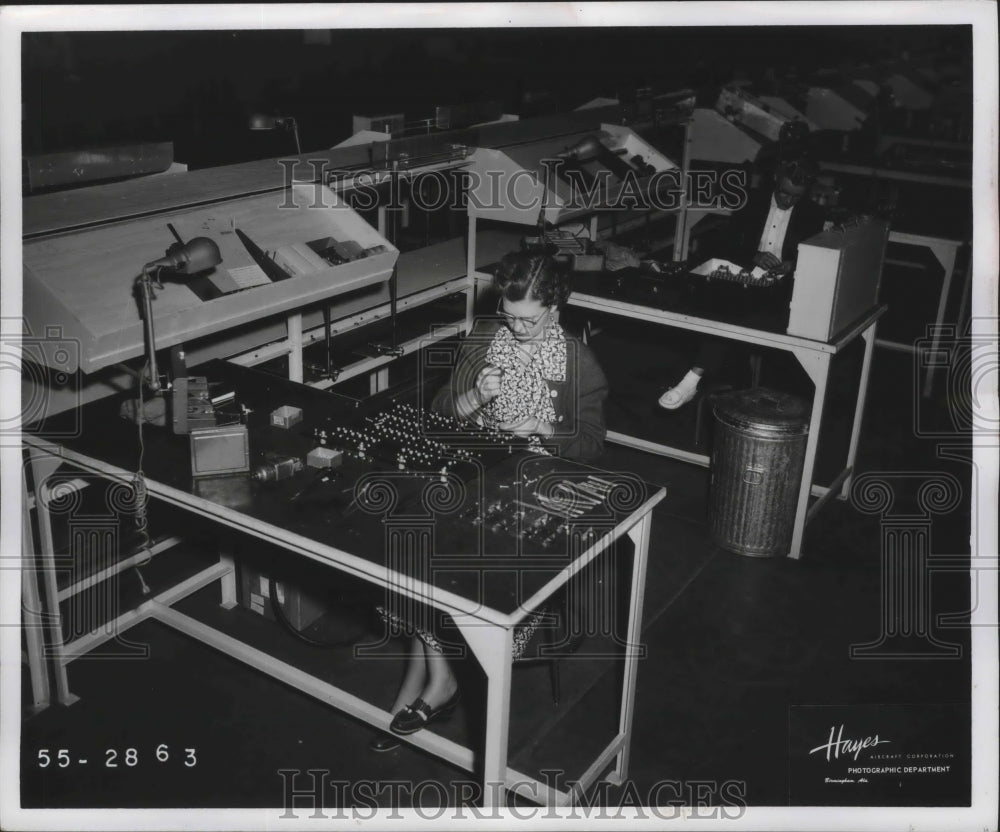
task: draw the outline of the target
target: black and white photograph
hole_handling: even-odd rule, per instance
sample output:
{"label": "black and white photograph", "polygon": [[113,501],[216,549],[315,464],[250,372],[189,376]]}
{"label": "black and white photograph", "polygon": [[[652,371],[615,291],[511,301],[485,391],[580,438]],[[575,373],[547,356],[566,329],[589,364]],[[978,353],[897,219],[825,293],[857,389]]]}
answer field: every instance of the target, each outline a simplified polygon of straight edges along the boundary
{"label": "black and white photograph", "polygon": [[984,0],[837,2],[712,2],[0,6],[0,650],[0,826],[5,830],[400,828],[583,828],[997,830],[998,814],[998,270],[998,7]]}

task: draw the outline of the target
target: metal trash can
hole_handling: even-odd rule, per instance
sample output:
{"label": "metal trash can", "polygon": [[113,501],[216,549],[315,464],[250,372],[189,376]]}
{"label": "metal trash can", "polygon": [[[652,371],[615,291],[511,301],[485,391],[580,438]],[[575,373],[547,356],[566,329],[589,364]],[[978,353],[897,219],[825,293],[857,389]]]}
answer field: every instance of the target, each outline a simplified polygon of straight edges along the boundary
{"label": "metal trash can", "polygon": [[712,538],[719,546],[743,555],[761,557],[786,556],[790,548],[808,431],[809,407],[802,399],[766,388],[755,388],[718,396],[713,407],[716,424],[710,466],[709,522]]}

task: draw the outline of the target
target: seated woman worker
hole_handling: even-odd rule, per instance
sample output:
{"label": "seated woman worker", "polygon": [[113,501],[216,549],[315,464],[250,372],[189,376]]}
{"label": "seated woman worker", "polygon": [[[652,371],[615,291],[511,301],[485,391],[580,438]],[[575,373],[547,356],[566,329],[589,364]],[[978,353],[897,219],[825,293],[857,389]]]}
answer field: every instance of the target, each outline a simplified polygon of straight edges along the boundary
{"label": "seated woman worker", "polygon": [[[500,297],[496,317],[479,321],[461,348],[449,381],[436,393],[430,408],[477,426],[491,427],[510,432],[563,457],[581,461],[595,458],[603,452],[605,433],[604,405],[608,390],[607,380],[588,346],[564,331],[559,322],[559,313],[571,293],[566,274],[551,257],[535,253],[512,253],[503,257],[492,282]],[[409,637],[409,655],[403,681],[391,710],[394,716],[390,729],[395,734],[411,734],[450,714],[458,700],[460,688],[439,641],[430,630],[380,608],[379,612],[394,632]],[[543,615],[538,611],[519,625],[514,634],[514,660],[523,652]],[[393,735],[381,733],[370,744],[375,751],[390,751],[400,743]]]}
{"label": "seated woman worker", "polygon": [[487,427],[493,427],[535,440],[566,458],[583,461],[601,455],[605,436],[604,404],[609,390],[606,379],[591,350],[576,337],[565,332],[559,322],[559,313],[571,293],[566,274],[551,257],[532,253],[515,253],[504,256],[495,274],[493,284],[500,296],[496,318],[479,322],[463,346],[449,382],[436,394],[430,409]]}

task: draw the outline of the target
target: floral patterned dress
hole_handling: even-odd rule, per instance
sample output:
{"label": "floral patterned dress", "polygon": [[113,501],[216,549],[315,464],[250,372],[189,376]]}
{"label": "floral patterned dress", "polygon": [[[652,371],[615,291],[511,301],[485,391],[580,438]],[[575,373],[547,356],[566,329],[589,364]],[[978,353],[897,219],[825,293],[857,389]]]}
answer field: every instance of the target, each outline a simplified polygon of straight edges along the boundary
{"label": "floral patterned dress", "polygon": [[520,421],[531,416],[550,423],[557,420],[552,401],[554,393],[547,382],[564,382],[566,373],[567,352],[565,335],[559,323],[552,322],[546,329],[536,351],[529,357],[506,326],[498,330],[487,352],[486,362],[502,371],[499,394],[482,408],[484,423],[491,424]]}

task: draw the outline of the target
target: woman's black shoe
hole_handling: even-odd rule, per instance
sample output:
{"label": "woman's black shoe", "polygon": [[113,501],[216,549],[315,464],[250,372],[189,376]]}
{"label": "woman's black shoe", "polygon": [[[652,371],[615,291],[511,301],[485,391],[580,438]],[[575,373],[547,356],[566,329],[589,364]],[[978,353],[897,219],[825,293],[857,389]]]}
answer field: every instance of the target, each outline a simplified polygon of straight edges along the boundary
{"label": "woman's black shoe", "polygon": [[370,750],[381,753],[391,751],[397,749],[402,743],[391,734],[383,732],[378,732],[369,743]]}
{"label": "woman's black shoe", "polygon": [[460,697],[460,691],[456,691],[452,697],[436,709],[432,709],[421,697],[395,715],[389,730],[400,735],[406,735],[414,733],[425,727],[438,717],[451,715]]}

